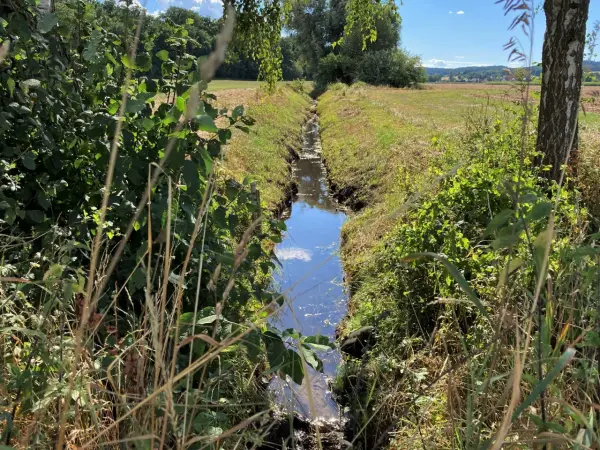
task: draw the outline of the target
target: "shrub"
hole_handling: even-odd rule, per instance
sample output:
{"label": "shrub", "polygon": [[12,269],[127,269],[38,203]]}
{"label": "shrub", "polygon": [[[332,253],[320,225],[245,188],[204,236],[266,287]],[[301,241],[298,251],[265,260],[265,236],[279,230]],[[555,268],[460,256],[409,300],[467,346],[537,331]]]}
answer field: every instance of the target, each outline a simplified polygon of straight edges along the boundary
{"label": "shrub", "polygon": [[425,81],[425,74],[418,57],[412,57],[403,51],[399,50],[381,50],[383,51],[371,52],[366,53],[360,61],[358,68],[358,79],[372,85],[386,85],[394,87],[412,87]]}
{"label": "shrub", "polygon": [[324,87],[331,83],[340,82],[347,84],[350,84],[356,80],[356,61],[346,55],[330,53],[330,54],[320,60],[315,80],[317,87]]}
{"label": "shrub", "polygon": [[395,87],[413,87],[426,80],[424,69],[422,68],[418,57],[413,57],[401,50],[390,50],[368,51],[357,58],[351,58],[343,54],[337,55],[331,54],[321,60],[317,77],[317,86],[324,86],[331,83],[338,82],[349,84],[355,81],[361,81],[373,85],[385,85]]}

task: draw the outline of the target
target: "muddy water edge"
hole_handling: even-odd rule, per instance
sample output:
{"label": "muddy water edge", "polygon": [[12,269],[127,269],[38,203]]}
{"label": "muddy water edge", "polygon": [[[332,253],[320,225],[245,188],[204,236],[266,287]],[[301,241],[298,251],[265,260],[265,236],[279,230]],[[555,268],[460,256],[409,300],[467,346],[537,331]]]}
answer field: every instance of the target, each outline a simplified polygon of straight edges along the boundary
{"label": "muddy water edge", "polygon": [[[322,158],[318,119],[315,101],[303,129],[303,146],[292,166],[292,173],[297,190],[292,199],[292,205],[283,213],[287,229],[280,244],[274,250],[282,268],[273,278],[278,290],[285,293],[285,302],[279,314],[273,320],[273,324],[282,330],[293,328],[305,336],[320,335],[335,341],[336,328],[347,312],[347,296],[344,286],[344,274],[338,254],[341,240],[341,228],[346,219],[346,213],[332,195]],[[276,377],[270,384],[269,389],[280,412],[293,420],[282,420],[280,430],[274,430],[271,441],[273,448],[322,449],[345,449],[349,445],[344,439],[344,420],[343,415],[331,392],[331,384],[336,375],[342,359],[338,349],[316,352],[323,363],[322,373],[310,368],[301,387],[290,380],[283,380]]]}

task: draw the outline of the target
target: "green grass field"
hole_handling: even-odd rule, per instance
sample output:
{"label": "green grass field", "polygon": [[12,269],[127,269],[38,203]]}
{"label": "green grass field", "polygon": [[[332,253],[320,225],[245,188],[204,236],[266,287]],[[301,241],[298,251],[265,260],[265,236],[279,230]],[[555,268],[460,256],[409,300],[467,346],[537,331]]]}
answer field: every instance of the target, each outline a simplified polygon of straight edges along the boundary
{"label": "green grass field", "polygon": [[236,89],[255,89],[261,86],[262,82],[258,81],[244,80],[237,80],[217,79],[210,82],[208,86],[208,92],[215,92],[223,90]]}

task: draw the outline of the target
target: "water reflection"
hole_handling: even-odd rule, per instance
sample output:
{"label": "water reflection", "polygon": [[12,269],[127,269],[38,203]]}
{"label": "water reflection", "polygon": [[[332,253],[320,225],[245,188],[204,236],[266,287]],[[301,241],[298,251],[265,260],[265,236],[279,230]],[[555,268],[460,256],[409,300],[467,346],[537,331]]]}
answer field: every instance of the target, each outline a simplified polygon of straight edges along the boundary
{"label": "water reflection", "polygon": [[[306,335],[320,334],[334,339],[336,326],[342,319],[346,310],[346,297],[343,287],[343,273],[338,254],[341,227],[346,219],[345,213],[339,210],[339,206],[329,195],[325,168],[322,161],[316,116],[304,126],[304,147],[299,160],[294,163],[293,173],[298,186],[298,191],[291,208],[290,216],[286,221],[287,231],[282,242],[276,249],[276,255],[283,265],[275,280],[281,292],[286,292],[287,301],[274,323],[281,329],[294,328]],[[278,392],[278,400],[306,417],[328,421],[339,420],[339,412],[328,388],[327,379],[334,376],[341,359],[338,351],[320,352],[324,365],[324,374],[311,370],[309,377],[311,381],[309,385],[305,381],[301,387],[276,378],[270,387]],[[311,414],[309,404],[309,389],[314,403],[315,415]]]}

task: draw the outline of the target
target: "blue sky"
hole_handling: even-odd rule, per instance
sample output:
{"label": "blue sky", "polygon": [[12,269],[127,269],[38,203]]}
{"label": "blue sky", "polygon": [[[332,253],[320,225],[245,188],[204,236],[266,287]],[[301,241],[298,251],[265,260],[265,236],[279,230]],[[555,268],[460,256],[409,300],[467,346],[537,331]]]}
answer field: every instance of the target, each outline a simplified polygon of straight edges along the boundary
{"label": "blue sky", "polygon": [[[496,4],[494,0],[404,0],[404,4],[400,9],[403,20],[402,37],[402,46],[414,54],[420,55],[425,66],[451,68],[478,65],[508,65],[508,53],[502,49],[512,36],[518,37],[525,46],[529,47],[527,39],[519,30],[507,31],[514,16],[504,17],[503,4]],[[545,14],[541,10],[534,23],[535,27],[533,61],[540,62],[545,25]],[[590,10],[590,24],[600,19],[600,1],[592,0]]]}
{"label": "blue sky", "polygon": [[141,4],[145,6],[150,13],[156,14],[167,9],[170,6],[176,6],[191,9],[204,16],[215,18],[221,17],[223,10],[223,4],[222,0],[139,0]]}
{"label": "blue sky", "polygon": [[[399,12],[403,18],[402,35],[402,46],[412,53],[421,56],[425,66],[450,68],[477,65],[507,65],[508,52],[503,50],[503,46],[514,34],[528,46],[524,36],[519,30],[507,31],[513,16],[505,17],[501,3],[496,5],[495,0],[404,0]],[[222,13],[222,0],[145,0],[140,0],[152,14],[166,9],[172,5],[193,9],[203,15],[214,17],[220,17]],[[533,62],[541,62],[541,52],[545,23],[544,12],[540,12],[535,21],[534,47]],[[600,19],[600,0],[592,0],[590,8],[590,24]]]}

